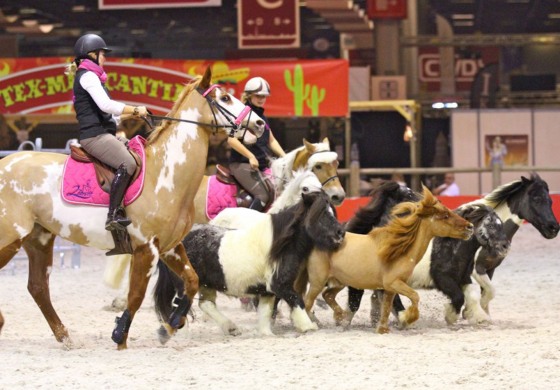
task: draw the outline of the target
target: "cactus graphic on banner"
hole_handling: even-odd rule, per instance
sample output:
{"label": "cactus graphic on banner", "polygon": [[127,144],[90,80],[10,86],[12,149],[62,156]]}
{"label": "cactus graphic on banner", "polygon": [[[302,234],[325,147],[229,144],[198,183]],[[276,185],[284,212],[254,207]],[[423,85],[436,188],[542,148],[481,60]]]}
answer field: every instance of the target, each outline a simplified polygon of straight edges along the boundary
{"label": "cactus graphic on banner", "polygon": [[304,102],[310,110],[312,116],[319,116],[319,105],[325,99],[326,93],[325,88],[319,88],[315,85],[306,84],[304,81],[304,74],[302,66],[298,64],[294,66],[293,77],[291,72],[287,69],[284,73],[285,82],[288,89],[293,93],[294,103],[294,112],[296,116],[303,116]]}

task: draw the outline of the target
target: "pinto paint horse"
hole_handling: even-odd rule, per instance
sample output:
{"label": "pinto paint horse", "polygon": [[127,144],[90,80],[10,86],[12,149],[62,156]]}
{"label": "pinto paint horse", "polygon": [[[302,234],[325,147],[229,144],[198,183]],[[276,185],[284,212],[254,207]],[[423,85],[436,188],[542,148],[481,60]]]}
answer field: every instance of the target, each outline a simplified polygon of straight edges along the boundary
{"label": "pinto paint horse", "polygon": [[[194,216],[193,201],[205,169],[210,133],[217,131],[228,132],[231,136],[242,137],[248,127],[258,137],[264,132],[264,122],[222,87],[211,84],[211,72],[209,67],[203,77],[198,77],[184,88],[167,119],[148,138],[145,149],[146,170],[144,188],[140,196],[125,209],[132,222],[127,228],[131,239],[133,252],[127,308],[117,322],[112,337],[118,349],[126,349],[129,329],[135,315],[143,300],[150,276],[155,269],[154,265],[160,257],[174,273],[180,276],[184,284],[184,298],[170,320],[170,329],[175,330],[178,323],[186,314],[198,289],[198,277],[192,268],[181,241],[191,228]],[[52,330],[57,341],[72,345],[69,333],[52,306],[49,289],[49,277],[52,267],[54,238],[58,236],[75,243],[104,250],[111,249],[114,245],[111,234],[104,227],[106,213],[103,208],[85,205],[76,205],[63,202],[60,195],[62,172],[67,156],[62,154],[24,151],[10,155],[0,161],[0,208],[2,215],[0,222],[0,268],[4,267],[22,246],[29,257],[29,274],[28,289]]]}
{"label": "pinto paint horse", "polygon": [[[317,325],[310,320],[305,310],[302,296],[294,291],[294,281],[300,269],[313,249],[331,251],[338,248],[344,237],[344,230],[341,224],[337,221],[334,207],[330,203],[326,194],[321,191],[302,195],[302,199],[295,205],[282,210],[275,214],[261,214],[255,221],[247,220],[244,228],[231,230],[212,225],[197,225],[183,240],[189,258],[200,279],[200,294],[199,305],[202,310],[218,323],[225,334],[236,335],[241,334],[235,324],[218,311],[216,304],[216,296],[218,291],[230,296],[241,297],[255,295],[259,297],[258,311],[259,325],[259,332],[264,335],[273,335],[270,322],[275,295],[284,299],[290,305],[292,322],[298,331],[302,332],[317,329]],[[171,308],[170,304],[176,291],[182,291],[181,280],[167,271],[165,265],[160,263],[157,283],[154,289],[154,296],[156,312],[163,319],[168,318]],[[159,332],[166,338],[165,329]]]}
{"label": "pinto paint horse", "polygon": [[[310,143],[304,139],[304,145],[291,151],[284,156],[273,161],[271,168],[276,194],[281,194],[285,185],[293,178],[293,172],[303,169],[312,171],[322,183],[324,191],[329,195],[331,202],[335,205],[341,204],[346,195],[337,174],[338,156],[336,152],[331,151],[329,142],[326,137],[321,143]],[[225,194],[232,200],[221,200],[210,212],[208,201],[208,188],[214,176],[204,176],[195,198],[195,223],[207,223],[222,210],[228,207],[235,208],[235,190],[229,190],[230,194]],[[235,187],[233,184],[228,186]]]}
{"label": "pinto paint horse", "polygon": [[[360,289],[384,289],[384,296],[380,321],[377,328],[377,333],[385,333],[389,332],[388,319],[395,293],[400,293],[408,297],[412,303],[399,320],[409,325],[419,318],[418,304],[419,300],[418,293],[406,284],[416,264],[422,257],[431,239],[436,236],[469,239],[473,232],[472,224],[451,211],[437,200],[425,186],[423,192],[423,199],[417,202],[404,202],[397,205],[392,209],[391,218],[386,226],[373,229],[366,235],[347,233],[343,243],[337,251],[330,252],[313,251],[308,262],[308,272],[310,287],[305,299],[306,310],[310,313],[317,296],[324,288],[327,283],[338,291],[345,286],[350,285]],[[343,320],[344,312],[331,294],[323,295],[327,303],[334,311],[337,321]]]}

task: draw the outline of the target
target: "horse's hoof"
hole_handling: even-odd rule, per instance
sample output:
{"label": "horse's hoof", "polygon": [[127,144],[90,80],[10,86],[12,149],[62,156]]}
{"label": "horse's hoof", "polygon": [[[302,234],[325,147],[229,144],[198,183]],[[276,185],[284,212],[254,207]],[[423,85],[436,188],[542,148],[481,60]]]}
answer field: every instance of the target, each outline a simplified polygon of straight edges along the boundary
{"label": "horse's hoof", "polygon": [[311,331],[315,331],[319,329],[318,325],[316,323],[312,322],[309,326],[301,329],[300,330],[301,333],[305,333]]}
{"label": "horse's hoof", "polygon": [[385,334],[389,333],[389,327],[387,326],[378,326],[376,330],[377,333],[380,334]]}
{"label": "horse's hoof", "polygon": [[224,332],[226,335],[237,336],[241,335],[242,333],[233,323],[231,326],[224,329]]}
{"label": "horse's hoof", "polygon": [[157,330],[157,332],[158,338],[161,344],[163,345],[167,343],[171,337],[172,335],[169,333],[167,328],[163,325]]}

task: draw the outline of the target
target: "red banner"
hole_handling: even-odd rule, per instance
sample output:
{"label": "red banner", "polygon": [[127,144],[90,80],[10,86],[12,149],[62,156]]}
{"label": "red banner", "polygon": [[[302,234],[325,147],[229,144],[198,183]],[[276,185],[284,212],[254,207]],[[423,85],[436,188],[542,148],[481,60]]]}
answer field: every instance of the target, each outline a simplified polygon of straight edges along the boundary
{"label": "red banner", "polygon": [[369,18],[374,19],[406,19],[407,15],[407,0],[367,0],[367,14]]}
{"label": "red banner", "polygon": [[241,49],[272,48],[300,48],[299,3],[297,0],[238,0],[238,46]]}
{"label": "red banner", "polygon": [[99,0],[99,9],[134,9],[157,8],[184,7],[198,7],[221,6],[221,0]]}
{"label": "red banner", "polygon": [[[203,74],[208,65],[212,68],[213,81],[227,87],[230,93],[240,98],[245,83],[252,77],[261,76],[271,84],[271,96],[267,101],[266,110],[267,116],[277,117],[326,116],[346,116],[348,112],[348,62],[344,60],[313,60],[261,62],[249,61],[166,60],[109,58],[104,66],[108,75],[107,86],[113,99],[135,105],[145,105],[154,112],[164,114],[169,111],[184,85],[197,75]],[[64,68],[71,58],[0,58],[0,114],[50,113],[72,113],[72,92],[73,78],[64,75]]]}

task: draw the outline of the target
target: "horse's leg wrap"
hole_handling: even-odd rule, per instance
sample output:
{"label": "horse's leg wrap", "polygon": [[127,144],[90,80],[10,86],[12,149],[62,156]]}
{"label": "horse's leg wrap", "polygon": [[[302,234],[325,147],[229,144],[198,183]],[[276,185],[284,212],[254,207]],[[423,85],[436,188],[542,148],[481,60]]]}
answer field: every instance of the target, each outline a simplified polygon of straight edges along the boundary
{"label": "horse's leg wrap", "polygon": [[178,329],[181,324],[181,318],[186,316],[191,306],[191,302],[188,297],[189,296],[184,295],[183,297],[176,297],[173,302],[175,308],[171,314],[168,323],[172,329]]}
{"label": "horse's leg wrap", "polygon": [[128,334],[129,329],[132,321],[130,314],[127,308],[123,313],[121,317],[116,317],[115,321],[116,325],[112,333],[112,340],[119,345],[123,343],[125,339],[125,335]]}
{"label": "horse's leg wrap", "polygon": [[106,253],[106,256],[111,256],[125,254],[132,254],[133,252],[129,234],[126,229],[120,229],[118,230],[112,230],[111,232],[115,245],[115,247]]}

